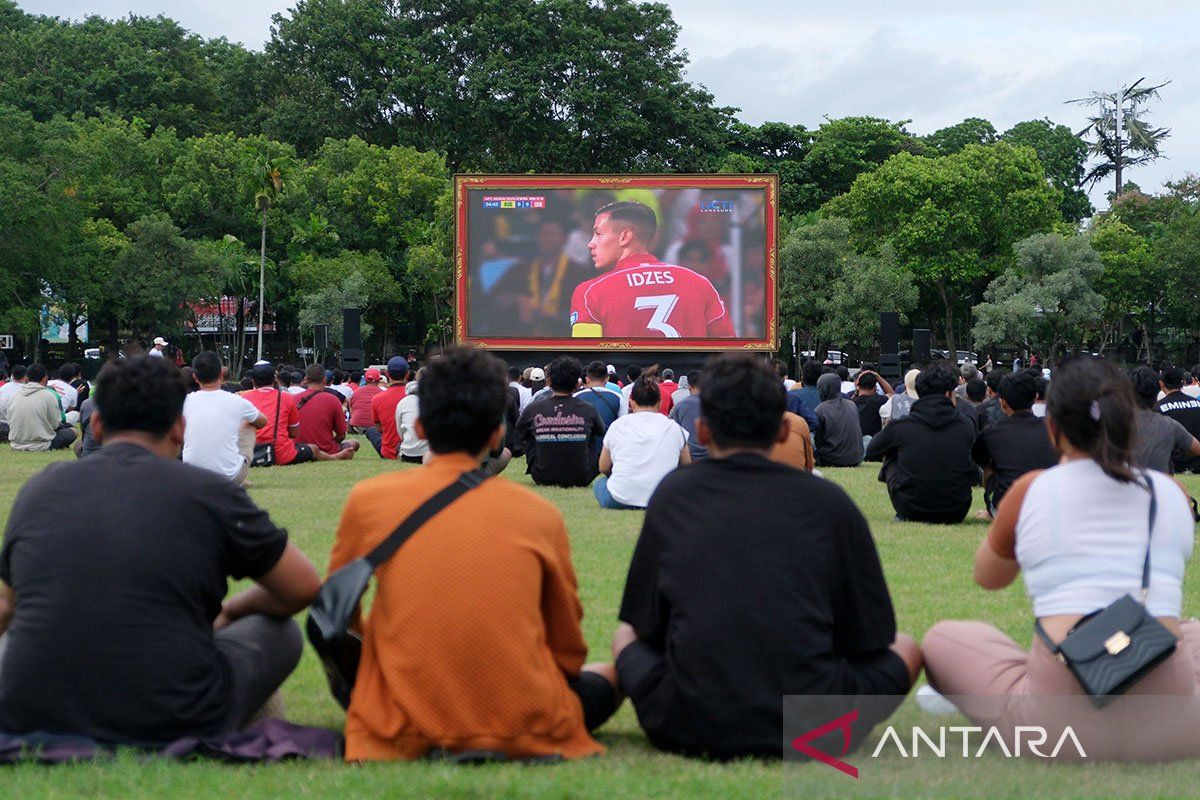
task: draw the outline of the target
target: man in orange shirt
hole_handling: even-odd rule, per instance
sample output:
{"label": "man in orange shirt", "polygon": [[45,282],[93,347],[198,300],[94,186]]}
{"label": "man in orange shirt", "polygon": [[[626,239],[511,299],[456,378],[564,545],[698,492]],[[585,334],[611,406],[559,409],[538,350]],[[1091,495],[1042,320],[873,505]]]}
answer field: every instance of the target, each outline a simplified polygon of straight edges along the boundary
{"label": "man in orange shirt", "polygon": [[400,439],[396,424],[396,407],[405,396],[410,367],[405,358],[400,356],[392,356],[387,365],[389,383],[386,389],[371,399],[372,421],[378,434],[373,434],[368,430],[367,437],[382,458],[393,460],[397,459]]}
{"label": "man in orange shirt", "polygon": [[[497,752],[511,758],[547,757],[578,758],[605,752],[589,733],[610,717],[620,702],[611,665],[584,665],[587,649],[580,627],[582,613],[564,520],[554,505],[529,490],[501,478],[491,478],[438,513],[376,571],[377,590],[370,614],[362,625],[363,653],[346,721],[346,759],[353,761],[421,758],[432,750]],[[487,352],[458,348],[425,366],[421,384],[421,415],[414,425],[434,455],[424,467],[380,475],[356,484],[346,501],[331,556],[330,573],[368,553],[424,502],[474,468],[503,444],[507,390],[504,366]]]}

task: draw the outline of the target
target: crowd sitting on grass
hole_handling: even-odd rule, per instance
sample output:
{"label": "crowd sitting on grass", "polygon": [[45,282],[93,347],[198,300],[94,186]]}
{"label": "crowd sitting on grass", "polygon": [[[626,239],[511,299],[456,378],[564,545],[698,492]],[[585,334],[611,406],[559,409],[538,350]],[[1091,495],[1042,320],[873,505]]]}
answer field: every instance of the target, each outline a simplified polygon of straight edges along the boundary
{"label": "crowd sitting on grass", "polygon": [[[1200,465],[1200,407],[1181,369],[1120,371],[1102,358],[1067,358],[1047,383],[1040,369],[985,376],[942,360],[909,372],[900,392],[869,368],[850,381],[830,365],[807,363],[789,390],[787,370],[749,354],[723,354],[675,385],[670,369],[631,367],[622,386],[612,366],[563,355],[544,366],[512,370],[487,352],[456,347],[418,368],[401,356],[358,376],[259,362],[250,371],[251,389],[232,383],[215,352],[199,353],[186,375],[165,358],[129,358],[105,366],[88,397],[72,364],[52,384],[40,363],[0,375],[0,430],[15,451],[63,449],[77,437],[67,414],[80,415],[79,460],[54,463],[19,490],[0,549],[0,733],[82,735],[105,745],[160,747],[183,736],[217,736],[237,731],[259,712],[280,713],[277,691],[300,660],[303,639],[292,616],[311,604],[321,584],[315,568],[242,488],[253,465],[353,459],[361,430],[380,457],[414,464],[362,481],[349,490],[329,560],[328,575],[364,556],[429,499],[473,469],[494,477],[521,456],[535,485],[592,488],[600,512],[644,510],[607,659],[590,662],[580,623],[583,612],[564,519],[552,502],[512,481],[487,479],[424,523],[421,533],[378,567],[372,611],[358,622],[365,645],[345,723],[347,760],[417,759],[433,753],[483,752],[510,759],[577,758],[605,752],[593,734],[628,697],[651,744],[668,752],[719,759],[779,755],[783,695],[891,697],[858,726],[862,733],[893,712],[924,670],[932,687],[948,696],[990,696],[998,701],[959,707],[979,725],[1027,725],[1038,697],[1084,694],[1053,648],[1084,618],[1139,587],[1146,548],[1152,556],[1146,610],[1179,639],[1177,649],[1128,693],[1200,697],[1200,624],[1181,621],[1184,566],[1192,550],[1194,505],[1169,473]],[[1022,573],[1044,640],[1026,650],[985,622],[941,622],[918,641],[897,631],[891,596],[868,523],[849,496],[820,473],[864,461],[882,461],[880,476],[900,522],[960,523],[970,511],[973,486],[982,485],[990,527],[975,556],[974,579],[987,591],[1007,587]],[[1079,723],[1099,736],[1098,758],[1151,758],[1200,756],[1200,748],[1130,737],[1086,713]],[[1200,704],[1179,704],[1175,723],[1194,725]],[[225,598],[228,578],[254,580],[250,590]],[[56,524],[63,517],[92,519],[88,527]]]}

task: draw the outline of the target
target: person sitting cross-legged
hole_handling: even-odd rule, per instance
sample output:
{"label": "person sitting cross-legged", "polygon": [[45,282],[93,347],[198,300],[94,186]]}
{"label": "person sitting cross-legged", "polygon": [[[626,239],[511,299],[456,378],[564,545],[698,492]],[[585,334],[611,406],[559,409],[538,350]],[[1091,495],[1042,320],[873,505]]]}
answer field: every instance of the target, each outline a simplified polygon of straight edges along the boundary
{"label": "person sitting cross-legged", "polygon": [[[0,553],[0,731],[10,734],[45,733],[84,736],[103,744],[161,745],[186,736],[216,736],[239,730],[275,692],[296,666],[303,650],[300,629],[290,617],[311,603],[321,585],[316,569],[242,489],[222,475],[176,460],[186,432],[182,414],[186,391],[176,366],[163,358],[140,357],[107,364],[98,377],[93,424],[105,446],[87,458],[53,464],[25,483],[12,506]],[[253,587],[225,600],[229,578],[255,580]],[[62,525],[62,519],[87,520],[87,525]]]}
{"label": "person sitting cross-legged", "polygon": [[957,371],[949,361],[942,360],[928,366],[915,378],[915,388],[919,398],[905,417],[886,426],[867,446],[866,460],[884,462],[878,479],[886,484],[898,520],[953,524],[963,521],[970,508],[973,486],[979,473],[970,456],[975,437],[975,423],[955,410],[954,390],[957,383]]}
{"label": "person sitting cross-legged", "polygon": [[842,489],[833,483],[768,459],[773,444],[784,439],[785,390],[773,368],[750,354],[729,354],[715,359],[705,368],[697,433],[710,452],[706,461],[675,471],[662,480],[648,506],[627,577],[613,648],[620,683],[652,745],[671,752],[708,757],[781,756],[782,696],[799,694],[893,696],[897,706],[920,670],[920,653],[912,638],[896,632],[894,612],[876,548],[865,518]]}
{"label": "person sitting cross-legged", "polygon": [[616,420],[605,434],[599,460],[600,475],[593,485],[593,492],[600,506],[609,509],[636,509],[645,507],[658,484],[672,470],[691,461],[687,444],[688,434],[680,425],[660,412],[661,396],[658,381],[643,375],[634,382],[630,398],[631,413]]}
{"label": "person sitting cross-legged", "polygon": [[577,359],[564,355],[556,358],[549,366],[550,394],[533,400],[520,415],[515,434],[525,454],[527,464],[526,469],[535,484],[568,487],[588,486],[597,475],[597,455],[592,446],[593,439],[604,435],[606,428],[595,406],[575,396],[583,367]]}
{"label": "person sitting cross-legged", "polygon": [[[620,702],[611,665],[584,665],[587,648],[580,626],[582,611],[564,518],[552,503],[526,488],[496,476],[471,489],[434,516],[375,571],[376,597],[362,625],[364,648],[346,720],[346,757],[349,761],[416,759],[438,750],[499,752],[510,758],[557,756],[570,759],[600,754],[605,749],[588,734],[611,716]],[[350,492],[337,531],[330,562],[330,573],[365,555],[429,498],[474,469],[503,443],[507,380],[502,363],[487,352],[461,347],[427,363],[420,384],[420,418],[414,423],[434,454],[424,466],[386,473],[358,483]]]}
{"label": "person sitting cross-legged", "polygon": [[41,364],[33,363],[26,370],[27,379],[9,400],[7,405],[8,441],[13,451],[39,451],[63,449],[70,446],[77,436],[73,427],[67,423],[60,395],[47,385],[47,372]]}
{"label": "person sitting cross-legged", "polygon": [[313,448],[333,457],[352,458],[359,446],[358,439],[346,439],[347,423],[344,408],[344,395],[326,384],[325,369],[319,364],[311,364],[306,369],[307,390],[297,398],[296,403],[300,423],[297,438]]}
{"label": "person sitting cross-legged", "polygon": [[1005,417],[983,429],[976,440],[973,449],[973,458],[985,471],[985,486],[984,499],[988,516],[993,516],[1006,493],[1016,480],[1030,471],[1053,467],[1060,460],[1050,441],[1044,418],[1035,417],[1030,409],[1037,395],[1037,385],[1033,377],[1024,372],[1005,375],[1000,383],[998,399]]}

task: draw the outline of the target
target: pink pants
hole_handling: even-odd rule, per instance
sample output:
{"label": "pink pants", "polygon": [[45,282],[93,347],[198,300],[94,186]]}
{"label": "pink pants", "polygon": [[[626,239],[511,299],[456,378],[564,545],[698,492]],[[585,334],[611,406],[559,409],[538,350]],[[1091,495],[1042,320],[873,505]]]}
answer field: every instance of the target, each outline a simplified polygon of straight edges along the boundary
{"label": "pink pants", "polygon": [[1028,651],[991,625],[972,621],[945,621],[932,626],[922,643],[926,676],[933,687],[953,700],[966,715],[981,726],[995,725],[1003,731],[1022,725],[1037,725],[1060,731],[1068,724],[1080,736],[1089,759],[1155,761],[1200,757],[1200,674],[1200,621],[1183,621],[1176,651],[1106,708],[1096,710],[1073,675],[1035,635]]}

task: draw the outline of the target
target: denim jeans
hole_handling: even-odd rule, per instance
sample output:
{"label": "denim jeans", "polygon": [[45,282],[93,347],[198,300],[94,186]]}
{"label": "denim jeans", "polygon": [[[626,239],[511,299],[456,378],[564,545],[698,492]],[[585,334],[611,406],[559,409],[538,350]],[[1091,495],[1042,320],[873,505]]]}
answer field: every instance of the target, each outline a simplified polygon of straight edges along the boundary
{"label": "denim jeans", "polygon": [[610,493],[607,488],[608,476],[603,475],[599,475],[592,484],[593,492],[601,508],[624,510],[640,510],[640,507],[627,505],[616,500]]}

